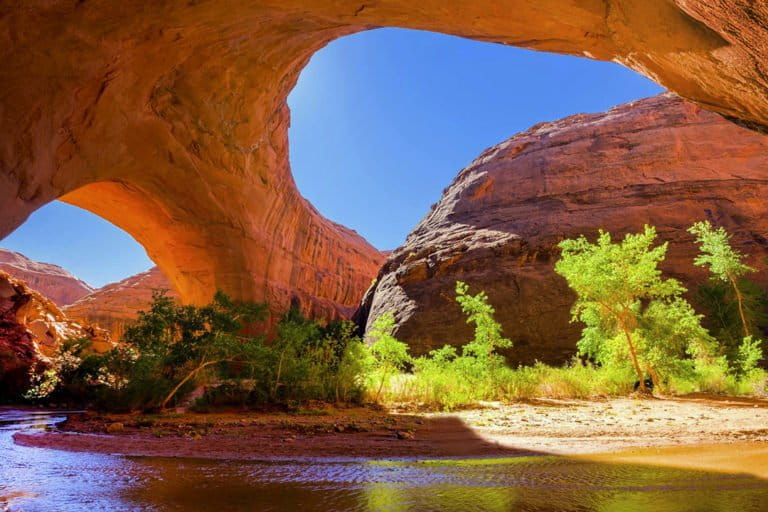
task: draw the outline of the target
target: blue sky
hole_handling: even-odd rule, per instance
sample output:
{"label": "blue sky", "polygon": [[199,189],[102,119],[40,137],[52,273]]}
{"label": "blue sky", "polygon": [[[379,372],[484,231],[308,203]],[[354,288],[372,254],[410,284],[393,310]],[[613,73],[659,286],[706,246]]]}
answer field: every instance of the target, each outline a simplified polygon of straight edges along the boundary
{"label": "blue sky", "polygon": [[[382,29],[349,36],[332,43],[313,57],[288,100],[292,111],[290,158],[298,188],[326,217],[351,227],[380,249],[395,249],[429,209],[460,169],[473,160],[481,151],[539,122],[553,120],[578,112],[601,112],[615,105],[662,92],[658,85],[619,65],[471,41],[444,35],[398,29]],[[24,225],[0,242],[0,246],[24,253],[32,259],[60,264],[93,286],[101,286],[147,269],[152,264],[143,250],[129,235],[90,213],[56,201],[36,211]]]}

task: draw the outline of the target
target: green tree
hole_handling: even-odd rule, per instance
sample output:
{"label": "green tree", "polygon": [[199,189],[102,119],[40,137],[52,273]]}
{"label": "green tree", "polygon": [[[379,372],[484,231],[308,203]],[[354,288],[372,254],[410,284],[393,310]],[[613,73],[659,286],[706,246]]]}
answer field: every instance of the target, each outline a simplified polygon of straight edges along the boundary
{"label": "green tree", "polygon": [[739,284],[740,277],[755,271],[755,269],[743,263],[744,255],[732,247],[730,243],[730,236],[723,227],[715,229],[708,221],[700,221],[691,226],[688,231],[695,236],[701,252],[694,260],[694,265],[708,268],[714,278],[730,283],[736,298],[744,337],[751,335],[750,326],[745,313],[744,302],[744,295]]}
{"label": "green tree", "polygon": [[482,365],[488,368],[493,367],[502,358],[495,353],[496,349],[510,348],[513,344],[511,340],[503,337],[501,325],[494,319],[495,309],[488,303],[488,297],[485,292],[481,291],[475,295],[469,294],[469,287],[465,282],[457,281],[455,289],[456,293],[456,301],[460,306],[467,319],[467,323],[474,324],[475,328],[473,340],[463,346],[462,351],[463,356],[473,357]]}
{"label": "green tree", "polygon": [[[745,337],[737,300],[731,283],[712,279],[698,286],[696,293],[697,306],[701,306],[706,313],[704,325],[708,327],[720,344],[720,349],[731,364],[737,364],[739,359],[739,348],[743,344]],[[768,324],[768,297],[765,292],[758,284],[751,280],[744,278],[737,282],[742,299],[742,308],[749,327],[750,332],[761,333],[761,326]]]}
{"label": "green tree", "polygon": [[186,384],[206,368],[219,366],[223,363],[238,361],[245,364],[254,359],[261,351],[261,338],[241,335],[245,324],[263,320],[267,307],[263,304],[233,301],[221,291],[215,294],[212,302],[206,306],[178,305],[163,291],[155,291],[149,311],[139,313],[137,321],[126,329],[123,340],[127,346],[135,348],[135,358],[131,366],[130,379],[135,386],[144,383],[150,393],[162,390],[167,391],[159,402],[160,408],[164,408]]}
{"label": "green tree", "polygon": [[647,391],[644,383],[645,371],[653,380],[655,385],[659,384],[658,370],[670,370],[686,353],[701,356],[711,348],[711,339],[700,323],[700,318],[680,295],[687,290],[675,279],[664,279],[658,265],[665,258],[667,243],[653,247],[657,231],[652,227],[646,225],[642,233],[627,234],[621,242],[613,242],[610,233],[600,230],[596,243],[591,243],[583,236],[559,243],[562,254],[556,265],[556,272],[563,276],[578,296],[572,310],[573,320],[581,320],[585,325],[579,345],[580,353],[593,357],[604,364],[620,364],[628,358],[635,370],[642,392]]}
{"label": "green tree", "polygon": [[393,335],[395,320],[392,312],[387,312],[376,318],[368,333],[368,338],[371,343],[370,349],[375,361],[375,366],[379,373],[380,380],[375,398],[377,402],[384,385],[394,372],[403,370],[411,360],[407,344],[396,339]]}
{"label": "green tree", "polygon": [[320,326],[302,315],[297,305],[293,305],[278,325],[277,336],[272,346],[273,351],[277,351],[277,359],[274,382],[271,394],[273,399],[277,398],[278,393],[283,385],[287,373],[289,382],[299,382],[307,376],[308,368],[305,359],[300,356],[310,345],[320,338]]}

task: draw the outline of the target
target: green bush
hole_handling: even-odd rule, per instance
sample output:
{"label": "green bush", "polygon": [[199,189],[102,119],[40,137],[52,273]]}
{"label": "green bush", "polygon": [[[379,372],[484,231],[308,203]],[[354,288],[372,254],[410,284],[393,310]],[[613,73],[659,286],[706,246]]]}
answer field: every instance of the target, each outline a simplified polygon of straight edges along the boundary
{"label": "green bush", "polygon": [[222,407],[257,407],[276,404],[294,410],[306,401],[351,402],[409,402],[446,411],[487,401],[506,401],[533,398],[584,398],[630,394],[636,381],[650,375],[658,389],[675,393],[703,392],[766,395],[767,373],[758,366],[763,357],[762,341],[747,332],[759,318],[746,287],[740,287],[736,279],[750,269],[740,263],[741,255],[729,249],[727,233],[701,224],[692,229],[702,244],[702,254],[696,263],[709,267],[726,285],[708,287],[713,318],[722,325],[715,340],[702,325],[702,318],[682,296],[685,289],[675,279],[664,279],[658,265],[666,255],[666,244],[654,246],[656,232],[651,226],[616,243],[603,231],[594,244],[582,237],[561,242],[562,256],[555,267],[578,295],[572,316],[586,324],[577,346],[581,357],[560,368],[540,364],[510,368],[498,350],[511,348],[485,292],[470,294],[468,284],[456,282],[456,301],[474,329],[473,338],[459,347],[449,344],[413,359],[407,345],[394,337],[395,317],[391,311],[373,321],[366,345],[349,322],[332,322],[326,325],[307,319],[293,306],[279,322],[274,339],[268,343],[261,337],[244,335],[244,326],[264,319],[266,305],[233,301],[219,292],[208,306],[181,306],[161,292],[155,293],[151,307],[126,329],[123,343],[104,355],[91,354],[86,340],[66,341],[45,371],[34,377],[28,398],[90,403],[109,410],[153,409],[178,404],[195,388],[204,384],[206,390],[193,406],[200,412]]}
{"label": "green bush", "polygon": [[689,356],[706,357],[714,350],[714,340],[701,325],[701,318],[681,295],[687,290],[675,279],[664,279],[658,266],[665,256],[668,244],[654,245],[656,234],[654,227],[646,226],[642,233],[627,234],[621,242],[613,242],[610,233],[600,231],[597,241],[591,244],[584,236],[559,243],[562,254],[555,267],[557,273],[563,276],[578,296],[572,312],[574,321],[579,320],[585,324],[578,348],[581,354],[592,358],[603,366],[614,367],[631,364],[643,391],[645,376],[650,376],[657,388],[661,388],[668,377],[682,371],[691,364]]}
{"label": "green bush", "polygon": [[148,311],[139,313],[137,320],[126,329],[123,342],[107,353],[99,356],[86,353],[86,344],[81,340],[65,343],[49,369],[36,378],[29,398],[69,400],[93,404],[99,408],[116,411],[164,408],[168,405],[177,404],[197,386],[206,385],[206,391],[196,404],[199,410],[215,407],[256,407],[268,404],[285,404],[311,400],[350,402],[362,400],[372,360],[368,348],[354,333],[355,327],[348,322],[333,322],[325,326],[305,318],[293,307],[279,323],[276,337],[270,345],[260,337],[242,335],[244,326],[265,317],[266,305],[233,301],[218,292],[210,304],[202,307],[179,305],[162,292],[157,292]]}
{"label": "green bush", "polygon": [[378,382],[373,401],[378,401],[381,395],[382,390],[394,373],[402,371],[411,360],[408,350],[408,346],[394,337],[393,332],[395,324],[394,315],[388,311],[375,319],[368,334],[368,338],[370,342],[370,351],[373,357],[373,370],[375,374],[374,380]]}

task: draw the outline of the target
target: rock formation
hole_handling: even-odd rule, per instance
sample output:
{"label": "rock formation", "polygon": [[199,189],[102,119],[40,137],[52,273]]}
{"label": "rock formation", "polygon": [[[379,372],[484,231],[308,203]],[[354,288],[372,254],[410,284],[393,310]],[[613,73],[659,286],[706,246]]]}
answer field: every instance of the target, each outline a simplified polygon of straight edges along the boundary
{"label": "rock formation", "polygon": [[127,323],[136,319],[138,311],[147,309],[151,302],[153,290],[167,289],[170,296],[176,297],[179,295],[172,289],[168,280],[156,266],[149,270],[130,277],[116,283],[109,284],[63,309],[69,318],[90,324],[94,324],[110,332],[112,339],[119,340]]}
{"label": "rock formation", "polygon": [[569,322],[573,297],[563,279],[554,273],[558,241],[583,234],[594,236],[600,227],[618,236],[649,224],[658,227],[659,239],[671,242],[664,269],[688,285],[706,278],[706,271],[691,266],[697,249],[686,229],[694,221],[707,219],[733,233],[734,244],[751,256],[750,263],[763,270],[768,247],[768,137],[739,127],[695,105],[667,94],[619,106],[603,114],[573,116],[551,123],[539,124],[485,151],[456,177],[439,201],[386,262],[358,315],[369,323],[380,314],[393,309],[398,323],[396,335],[411,344],[415,353],[471,339],[471,330],[453,299],[455,280],[466,281],[474,292],[485,289],[515,347],[509,355],[516,361],[529,363],[536,359],[548,362],[562,362],[574,352],[581,326]]}
{"label": "rock formation", "polygon": [[97,352],[102,352],[111,348],[112,344],[107,333],[100,329],[74,322],[68,319],[55,304],[27,286],[24,282],[11,276],[7,272],[0,271],[0,400],[5,391],[11,390],[18,394],[18,390],[24,389],[28,383],[30,368],[38,362],[45,364],[64,340],[88,337],[92,342],[92,349]]}
{"label": "rock formation", "polygon": [[64,269],[54,264],[33,261],[19,253],[0,248],[0,270],[4,270],[12,276],[22,280],[30,287],[51,300],[60,307],[68,305],[93,292],[93,288]]}
{"label": "rock formation", "polygon": [[354,303],[379,265],[380,254],[353,233],[324,219],[298,194],[289,170],[287,132],[290,116],[285,100],[311,54],[335,38],[384,25],[442,32],[479,40],[622,63],[701,105],[759,131],[768,123],[767,6],[758,2],[723,0],[623,0],[591,1],[553,0],[497,2],[486,0],[376,0],[310,0],[107,2],[60,0],[9,0],[0,5],[0,133],[0,237],[6,235],[41,205],[58,198],[90,210],[128,231],[142,244],[186,302],[206,302],[218,287],[236,298],[268,301],[280,310],[297,297],[309,313],[331,315]]}

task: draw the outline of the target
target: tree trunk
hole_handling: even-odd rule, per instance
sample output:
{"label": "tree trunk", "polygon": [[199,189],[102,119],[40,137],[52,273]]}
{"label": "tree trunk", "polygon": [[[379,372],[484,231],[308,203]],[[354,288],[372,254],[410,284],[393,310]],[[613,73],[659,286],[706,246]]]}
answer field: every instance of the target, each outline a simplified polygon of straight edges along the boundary
{"label": "tree trunk", "polygon": [[661,380],[656,372],[652,367],[648,366],[647,369],[648,373],[650,376],[654,386],[654,389],[659,389],[659,385]]}
{"label": "tree trunk", "polygon": [[378,402],[380,394],[381,394],[384,384],[387,379],[388,375],[388,372],[385,372],[382,376],[376,395],[374,399],[375,402]]}
{"label": "tree trunk", "polygon": [[743,309],[743,301],[741,293],[735,280],[732,276],[728,275],[728,277],[734,289],[736,295],[738,307],[739,312],[743,328],[744,334],[744,338],[750,335],[745,316]]}
{"label": "tree trunk", "polygon": [[272,392],[272,399],[276,398],[277,390],[280,384],[280,381],[285,350],[283,350],[280,355],[275,381]]}
{"label": "tree trunk", "polygon": [[183,385],[187,382],[198,372],[204,368],[213,364],[216,364],[222,361],[208,361],[210,362],[205,362],[193,370],[178,384],[173,389],[165,398],[159,407],[164,410],[167,404]]}
{"label": "tree trunk", "polygon": [[644,393],[647,391],[644,380],[644,376],[639,364],[634,346],[632,342],[631,336],[627,327],[623,319],[621,319],[620,323],[628,344],[631,357],[634,366],[638,376],[639,384],[641,392]]}

